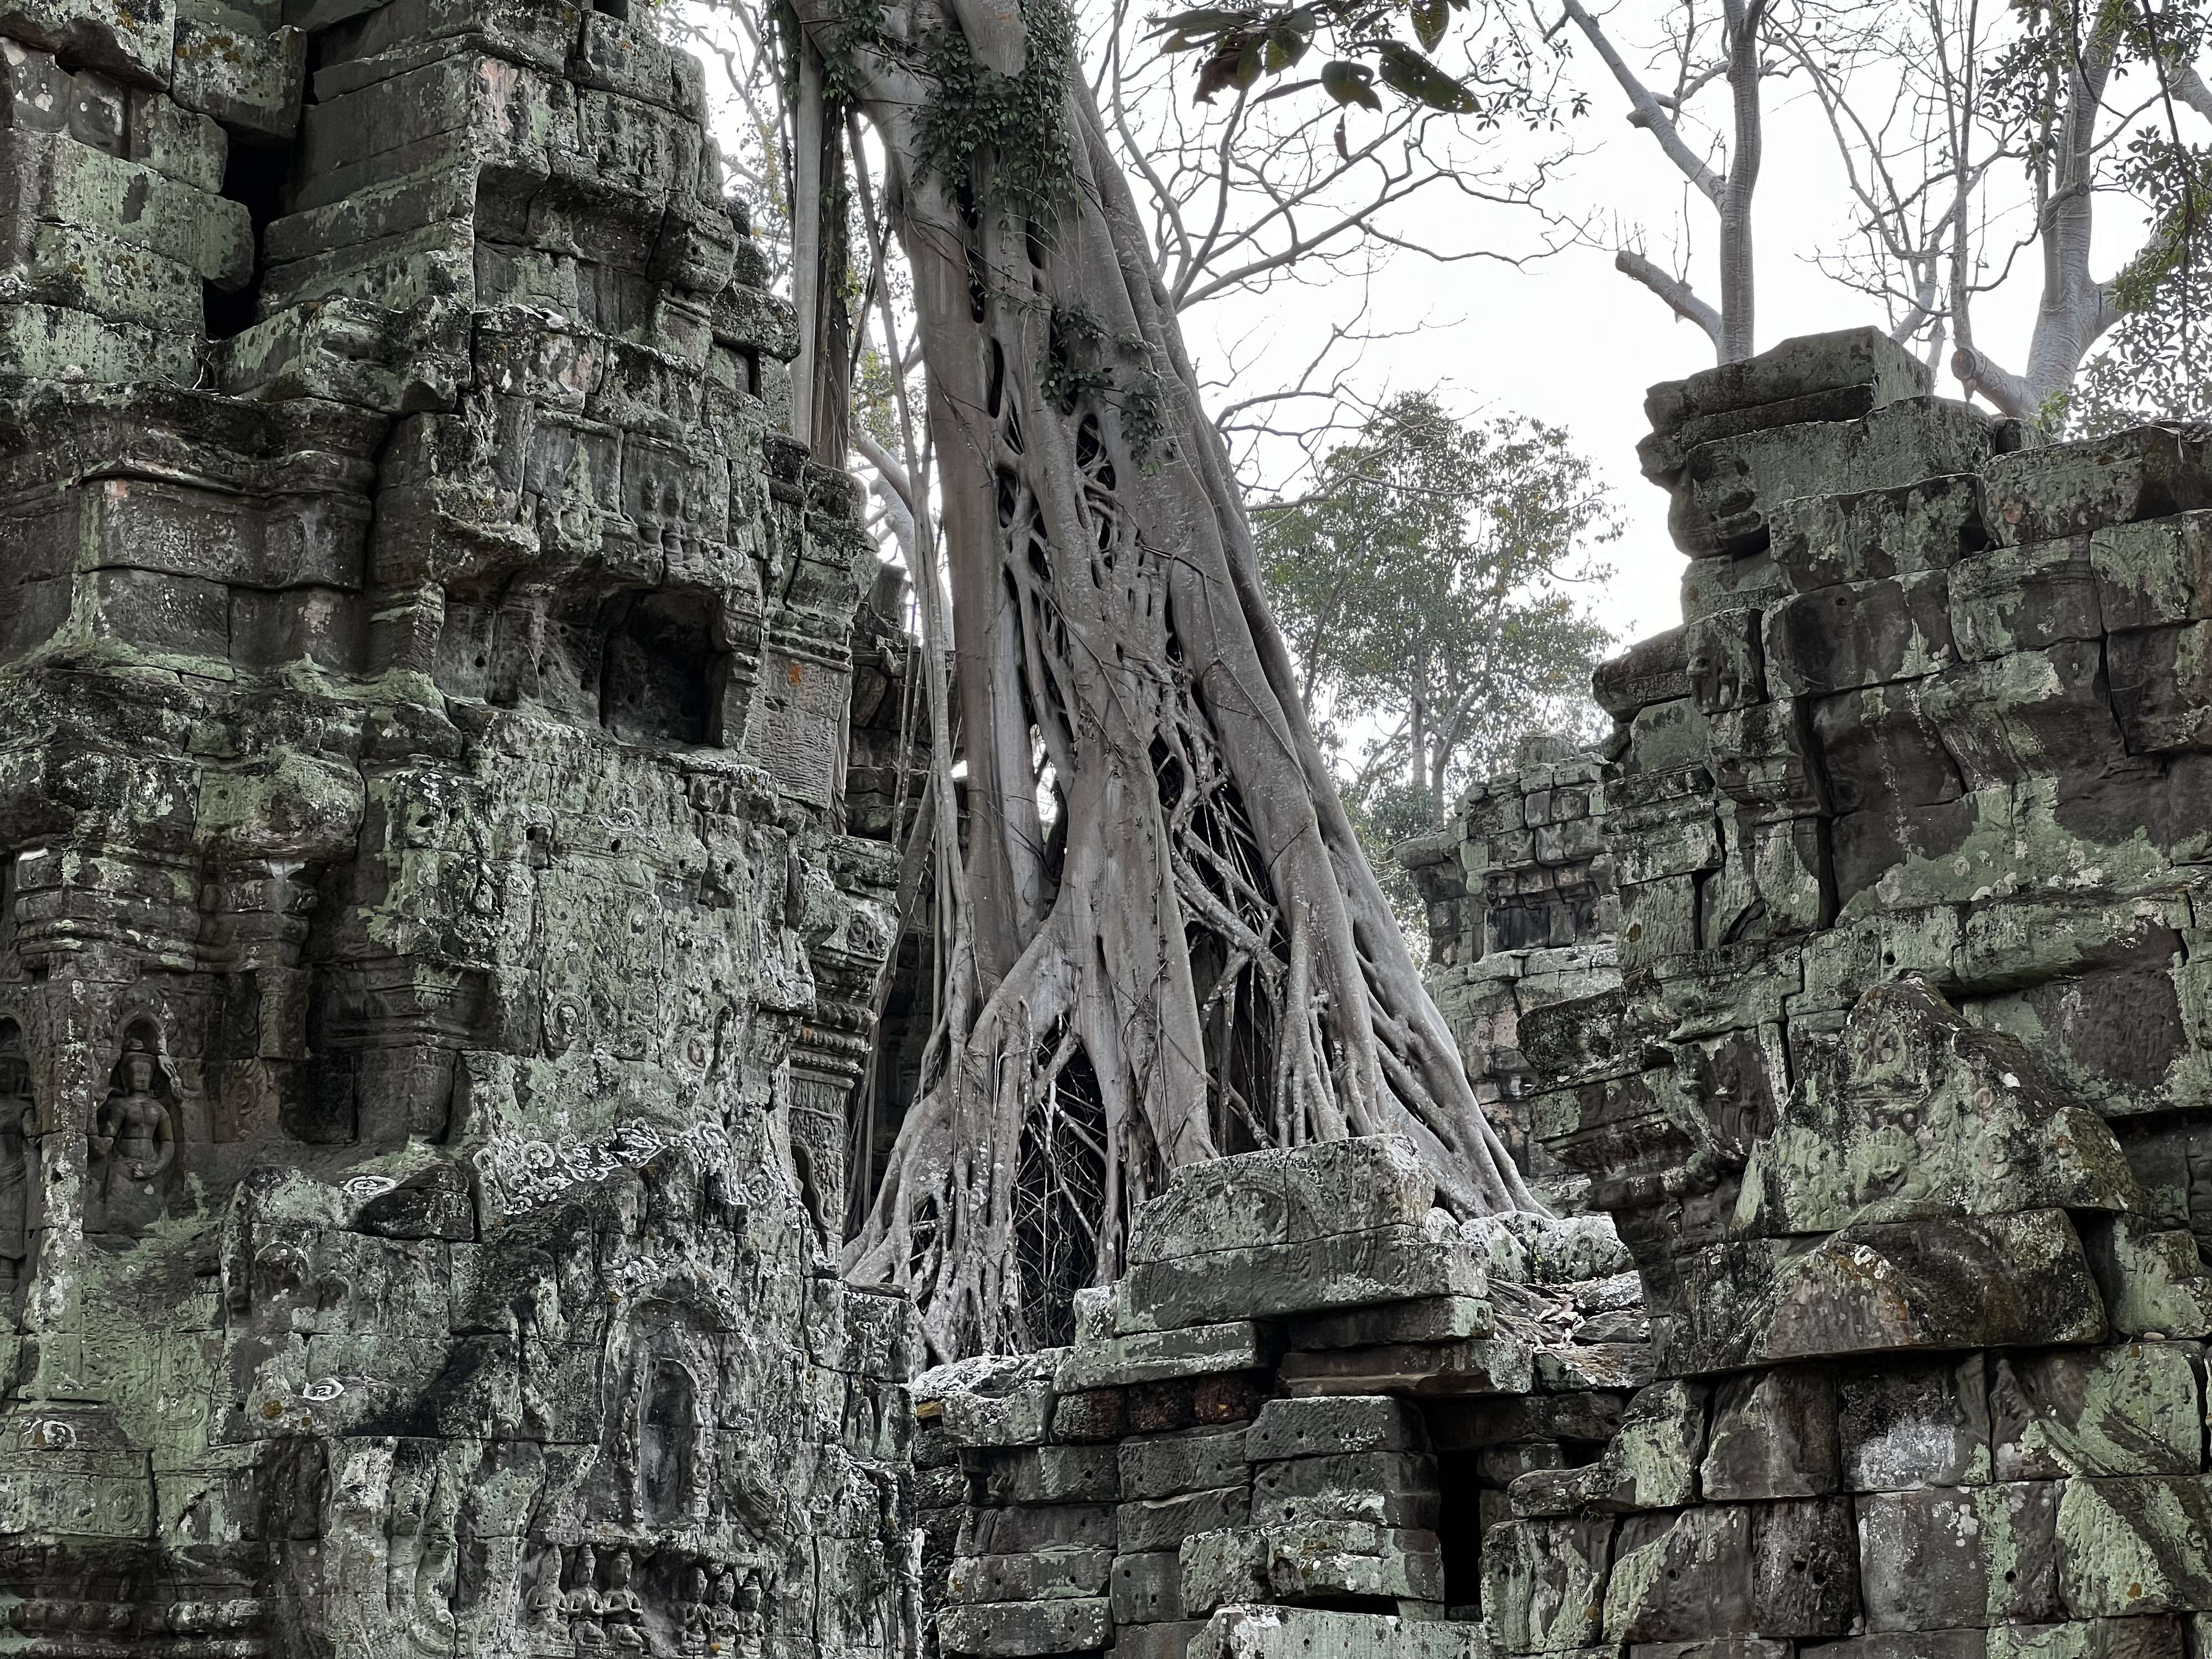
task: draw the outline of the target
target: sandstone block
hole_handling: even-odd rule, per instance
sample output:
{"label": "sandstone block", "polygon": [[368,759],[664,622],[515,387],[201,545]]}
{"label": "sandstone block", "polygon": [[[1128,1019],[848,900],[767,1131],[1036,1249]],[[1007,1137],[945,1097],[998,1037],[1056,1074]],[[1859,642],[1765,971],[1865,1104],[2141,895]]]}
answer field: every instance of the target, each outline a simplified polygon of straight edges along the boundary
{"label": "sandstone block", "polygon": [[2203,1417],[2197,1369],[2200,1353],[2195,1345],[2172,1341],[1995,1358],[1990,1390],[1995,1478],[2000,1480],[2049,1480],[2068,1475],[2189,1475],[2201,1470]]}
{"label": "sandstone block", "polygon": [[1405,1344],[1374,1348],[1288,1354],[1277,1370],[1280,1383],[1295,1396],[1403,1393],[1418,1396],[1527,1392],[1535,1385],[1532,1354],[1527,1346],[1506,1337],[1440,1344]]}
{"label": "sandstone block", "polygon": [[1857,1504],[1861,1577],[1870,1631],[1930,1630],[2018,1622],[2044,1623],[2060,1616],[2054,1534],[2058,1495],[2057,1482],[2031,1482],[1964,1489],[1932,1488],[1862,1496]]}
{"label": "sandstone block", "polygon": [[1117,1540],[1123,1554],[1176,1550],[1189,1534],[1244,1527],[1249,1521],[1250,1488],[1240,1486],[1168,1498],[1124,1502],[1117,1511]]}
{"label": "sandstone block", "polygon": [[1243,1528],[1194,1534],[1182,1540],[1177,1562],[1181,1603],[1190,1615],[1201,1617],[1226,1604],[1267,1601],[1272,1594],[1267,1571],[1267,1549],[1265,1534],[1256,1528]]}
{"label": "sandstone block", "polygon": [[1164,1331],[1142,1332],[1071,1346],[1054,1376],[1055,1390],[1068,1393],[1264,1367],[1271,1358],[1269,1338],[1250,1321]]}
{"label": "sandstone block", "polygon": [[1313,1521],[1266,1528],[1269,1583],[1275,1595],[1291,1601],[1347,1596],[1393,1597],[1437,1602],[1443,1598],[1443,1577],[1437,1539],[1432,1531],[1395,1528],[1364,1522]]}
{"label": "sandstone block", "polygon": [[1050,1432],[1052,1439],[1072,1443],[1118,1440],[1124,1430],[1125,1401],[1120,1390],[1101,1390],[1057,1396],[1054,1402]]}
{"label": "sandstone block", "polygon": [[1838,1382],[1838,1432],[1844,1486],[1862,1492],[1929,1486],[1979,1486],[1992,1480],[1990,1407],[1983,1359],[1977,1354],[1964,1360],[1921,1360],[1886,1366],[1875,1372],[1844,1376]]}
{"label": "sandstone block", "polygon": [[1255,1462],[1376,1452],[1416,1452],[1428,1449],[1428,1435],[1420,1410],[1404,1400],[1380,1395],[1269,1400],[1245,1436],[1244,1455]]}
{"label": "sandstone block", "polygon": [[1753,1507],[1747,1505],[1708,1505],[1673,1515],[1632,1516],[1623,1522],[1615,1546],[1614,1565],[1603,1595],[1603,1628],[1607,1641],[1632,1643],[1687,1641],[1717,1633],[1752,1632],[1754,1626]]}
{"label": "sandstone block", "polygon": [[1841,584],[1894,578],[1946,568],[1982,543],[1982,480],[1973,473],[1929,478],[1895,489],[1850,495],[1816,495],[1778,504],[1770,514],[1772,565],[1791,592],[1802,593]]}
{"label": "sandstone block", "polygon": [[2114,632],[2212,618],[2212,511],[2197,511],[2100,529],[2089,537],[2089,556],[2097,580],[2100,611],[2106,627]]}
{"label": "sandstone block", "polygon": [[1495,1650],[1503,1654],[1557,1653],[1587,1648],[1599,1641],[1607,1599],[1615,1522],[1609,1517],[1593,1516],[1559,1519],[1519,1520],[1491,1528],[1485,1534],[1481,1559],[1483,1622]]}
{"label": "sandstone block", "polygon": [[1008,1556],[958,1557],[953,1560],[946,1583],[947,1599],[962,1603],[1046,1600],[1070,1596],[1097,1596],[1106,1592],[1115,1558],[1106,1550],[1072,1548]]}
{"label": "sandstone block", "polygon": [[297,127],[305,77],[307,38],[302,31],[282,26],[264,34],[180,18],[176,27],[172,94],[181,107],[207,114],[222,125],[270,140],[289,140]]}
{"label": "sandstone block", "polygon": [[1160,1551],[1121,1555],[1112,1559],[1110,1572],[1110,1598],[1115,1625],[1178,1621],[1185,1618],[1181,1561],[1177,1553]]}
{"label": "sandstone block", "polygon": [[1120,1477],[1115,1447],[1090,1445],[1062,1446],[1043,1445],[969,1454],[981,1474],[988,1504],[1009,1504],[1113,1502],[1120,1498]]}
{"label": "sandstone block", "polygon": [[980,1659],[1034,1659],[1037,1656],[1093,1651],[1105,1647],[1111,1631],[1109,1604],[1103,1597],[1095,1597],[947,1606],[936,1615],[939,1645],[945,1653],[980,1656]]}
{"label": "sandstone block", "polygon": [[1840,585],[1785,600],[1765,617],[1764,643],[1768,670],[1778,691],[1790,696],[1828,695],[1858,687],[1917,678],[1948,668],[1957,661],[1947,573],[1930,571],[1875,581]]}
{"label": "sandstone block", "polygon": [[2212,1609],[2212,1483],[2203,1477],[2075,1478],[2065,1482],[2057,1520],[2057,1583],[2067,1612],[2078,1620]]}
{"label": "sandstone block", "polygon": [[1375,1346],[1402,1343],[1443,1343],[1491,1335],[1494,1322],[1491,1303],[1481,1297],[1447,1296],[1383,1304],[1294,1318],[1286,1322],[1285,1341],[1289,1348],[1312,1350]]}
{"label": "sandstone block", "polygon": [[1843,1641],[1805,1645],[1799,1651],[1809,1659],[1986,1659],[1988,1632],[1978,1629],[1866,1635]]}
{"label": "sandstone block", "polygon": [[1132,1225],[1127,1260],[1134,1267],[1255,1247],[1303,1243],[1335,1234],[1421,1226],[1433,1202],[1433,1188],[1410,1144],[1401,1137],[1379,1136],[1307,1146],[1292,1151],[1262,1151],[1183,1167],[1162,1194],[1145,1206]]}
{"label": "sandstone block", "polygon": [[1830,1235],[1814,1250],[1790,1255],[1768,1240],[1706,1248],[1682,1261],[1686,1307],[1674,1334],[1674,1368],[1696,1373],[1784,1360],[1862,1353],[2098,1340],[2106,1329],[2104,1311],[2079,1238],[2063,1211],[1855,1225]]}
{"label": "sandstone block", "polygon": [[2185,1649],[2181,1620],[2157,1618],[2075,1620],[2054,1625],[1994,1626],[1988,1632],[1988,1659],[2180,1659]]}
{"label": "sandstone block", "polygon": [[1378,1614],[1268,1606],[1225,1607],[1214,1614],[1189,1647],[1189,1659],[1486,1659],[1480,1625]]}
{"label": "sandstone block", "polygon": [[1187,1659],[1190,1643],[1205,1632],[1207,1627],[1202,1620],[1174,1623],[1127,1626],[1116,1628],[1114,1652],[1117,1659]]}
{"label": "sandstone block", "polygon": [[1401,1226],[1359,1232],[1341,1232],[1302,1243],[1264,1245],[1181,1256],[1133,1267],[1116,1285],[1116,1330],[1120,1334],[1216,1323],[1240,1317],[1276,1317],[1372,1303],[1440,1296],[1480,1296],[1487,1287],[1481,1265],[1473,1249],[1456,1239],[1437,1240],[1418,1227]]}
{"label": "sandstone block", "polygon": [[1438,1523],[1439,1503],[1436,1461],[1425,1454],[1370,1452],[1259,1464],[1253,1470],[1252,1516],[1256,1525],[1274,1526],[1312,1521],[1364,1521],[1389,1527],[1434,1529]]}
{"label": "sandstone block", "polygon": [[1793,406],[1830,392],[1865,392],[1869,404],[1925,395],[1930,379],[1925,368],[1875,329],[1858,328],[1793,338],[1754,356],[1650,388],[1644,408],[1656,431],[1674,433],[1688,422],[1745,413],[1784,422],[1834,417],[1797,414]]}
{"label": "sandstone block", "polygon": [[2176,427],[2148,425],[2094,439],[1996,457],[1984,470],[1990,509],[1990,527],[2002,543],[2033,542],[2089,532],[2106,526],[2212,506],[2212,471],[2203,440]]}
{"label": "sandstone block", "polygon": [[1247,1430],[1241,1428],[1224,1431],[1200,1431],[1126,1440],[1118,1448],[1121,1498],[1127,1499],[1161,1498],[1180,1493],[1244,1484],[1250,1477],[1246,1458]]}
{"label": "sandstone block", "polygon": [[1019,1556],[1065,1549],[1113,1551],[1116,1541],[1115,1506],[1101,1504],[971,1507],[962,1514],[956,1553],[959,1557]]}
{"label": "sandstone block", "polygon": [[1712,1425],[1699,1474],[1703,1493],[1709,1501],[1822,1495],[1838,1490],[1840,1471],[1835,1378],[1827,1370],[1803,1366],[1778,1368],[1729,1379],[1717,1386]]}

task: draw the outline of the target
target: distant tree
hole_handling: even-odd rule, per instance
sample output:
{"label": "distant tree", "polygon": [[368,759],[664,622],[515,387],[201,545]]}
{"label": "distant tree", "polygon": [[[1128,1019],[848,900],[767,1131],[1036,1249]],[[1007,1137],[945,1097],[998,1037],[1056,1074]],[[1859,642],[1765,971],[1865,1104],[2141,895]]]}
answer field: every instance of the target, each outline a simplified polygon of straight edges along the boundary
{"label": "distant tree", "polygon": [[[1588,729],[1595,720],[1587,692],[1591,668],[1613,637],[1589,616],[1572,590],[1609,575],[1590,550],[1620,534],[1605,489],[1560,429],[1514,416],[1462,424],[1430,393],[1407,393],[1386,403],[1358,438],[1325,456],[1310,496],[1258,509],[1263,574],[1293,658],[1305,711],[1340,758],[1348,810],[1376,855],[1390,843],[1441,824],[1466,781],[1500,768],[1530,728]],[[1403,921],[1414,901],[1409,887],[1394,892],[1385,886]],[[1343,761],[1344,746],[1356,740],[1357,759]],[[1392,861],[1375,855],[1376,868],[1396,873]]]}

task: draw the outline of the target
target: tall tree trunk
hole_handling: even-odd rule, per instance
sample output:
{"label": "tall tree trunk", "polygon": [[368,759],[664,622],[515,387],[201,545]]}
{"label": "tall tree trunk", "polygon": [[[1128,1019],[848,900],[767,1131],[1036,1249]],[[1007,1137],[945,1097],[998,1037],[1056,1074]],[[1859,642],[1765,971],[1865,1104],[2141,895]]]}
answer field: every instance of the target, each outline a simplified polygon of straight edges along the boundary
{"label": "tall tree trunk", "polygon": [[[1041,52],[1039,30],[1066,20],[1031,9],[1025,77],[1070,66],[1054,100],[1073,164],[1054,212],[1033,222],[1011,210],[984,155],[972,179],[947,179],[927,163],[921,132],[951,15],[891,12],[875,41],[851,39],[850,10],[810,0],[800,14],[825,54],[838,52],[889,158],[889,210],[911,263],[939,453],[968,761],[968,840],[976,999],[947,1040],[948,1061],[908,1115],[865,1225],[846,1252],[848,1274],[911,1287],[940,1357],[1064,1337],[1068,1291],[1117,1273],[1127,1213],[1174,1168],[1224,1150],[1395,1130],[1413,1137],[1453,1209],[1471,1214],[1534,1205],[1486,1122],[1351,828],[1303,711],[1297,674],[1261,597],[1253,544],[1235,487],[1073,50]],[[1036,781],[1042,760],[1058,823],[1048,858]]]}

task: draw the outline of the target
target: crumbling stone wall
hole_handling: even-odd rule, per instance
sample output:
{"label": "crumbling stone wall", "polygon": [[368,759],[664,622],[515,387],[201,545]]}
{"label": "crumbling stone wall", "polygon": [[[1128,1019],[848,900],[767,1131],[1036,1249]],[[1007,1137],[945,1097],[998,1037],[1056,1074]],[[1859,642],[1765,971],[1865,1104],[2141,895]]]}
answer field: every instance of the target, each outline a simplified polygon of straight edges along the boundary
{"label": "crumbling stone wall", "polygon": [[1426,905],[1431,939],[1429,986],[1459,1046],[1482,1107],[1519,1165],[1556,1203],[1571,1198],[1583,1183],[1550,1157],[1533,1133],[1531,1073],[1519,1048],[1519,1020],[1533,1010],[1596,994],[1618,985],[1619,902],[1602,830],[1605,804],[1601,762],[1557,735],[1538,732],[1523,740],[1516,771],[1471,786],[1443,830],[1395,849]]}
{"label": "crumbling stone wall", "polygon": [[[1920,368],[1875,333],[1808,339],[1652,392],[1646,471],[1669,488],[1686,570],[1684,624],[1601,672],[1596,691],[1619,721],[1592,803],[1619,892],[1618,985],[1512,1011],[1532,1134],[1607,1217],[1452,1224],[1375,1149],[1308,1148],[1184,1170],[1138,1229],[1148,1254],[1085,1313],[1075,1346],[1024,1369],[924,1379],[969,1499],[937,1628],[947,1650],[1010,1658],[1102,1648],[1197,1656],[1579,1656],[1581,1659],[2173,1659],[2202,1652],[2212,1610],[2212,1467],[2206,1462],[2205,1342],[2212,1334],[2201,1153],[2211,1047],[2200,915],[2212,856],[2212,692],[2201,654],[2212,624],[2212,434],[2166,426],[2059,447],[1927,393]],[[1416,850],[1458,960],[1439,951],[1447,994],[1505,939],[1473,933],[1504,823],[1511,782],[1471,799],[1459,848]],[[1131,1422],[1157,1389],[1189,1413]],[[1117,1442],[1111,1471],[1085,1443]]]}
{"label": "crumbling stone wall", "polygon": [[[794,328],[703,132],[698,67],[620,15],[556,0],[286,0],[236,10],[194,0],[31,0],[0,13],[0,159],[12,189],[0,307],[0,1271],[9,1291],[0,1348],[0,1646],[47,1654],[884,1653],[912,1636],[905,1508],[907,1310],[835,1275],[848,1119],[895,882],[884,809],[842,829],[852,614],[874,574],[851,483],[782,435]],[[876,636],[869,672],[902,672]]]}

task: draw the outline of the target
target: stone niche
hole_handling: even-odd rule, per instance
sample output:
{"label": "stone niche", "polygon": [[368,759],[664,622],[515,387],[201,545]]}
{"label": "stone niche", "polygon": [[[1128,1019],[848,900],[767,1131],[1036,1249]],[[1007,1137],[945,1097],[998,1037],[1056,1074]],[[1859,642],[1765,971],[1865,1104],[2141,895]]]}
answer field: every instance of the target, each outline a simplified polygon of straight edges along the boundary
{"label": "stone niche", "polygon": [[[850,1095],[890,926],[893,812],[875,799],[846,833],[844,708],[859,649],[873,708],[903,705],[898,619],[855,612],[878,580],[853,483],[784,434],[795,327],[704,131],[699,68],[611,9],[558,0],[300,0],[238,10],[36,0],[0,17],[0,150],[20,204],[0,255],[0,1647],[48,1655],[885,1654],[910,1635],[903,1377],[915,1351],[903,1303],[842,1285],[833,1267]],[[895,775],[897,755],[871,740],[869,787]]]}

